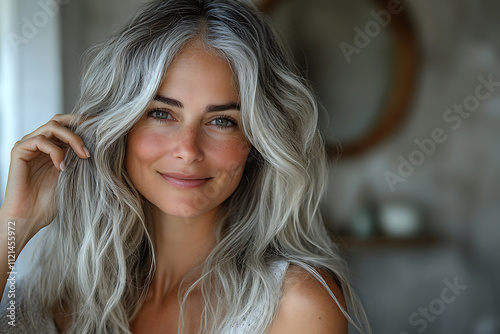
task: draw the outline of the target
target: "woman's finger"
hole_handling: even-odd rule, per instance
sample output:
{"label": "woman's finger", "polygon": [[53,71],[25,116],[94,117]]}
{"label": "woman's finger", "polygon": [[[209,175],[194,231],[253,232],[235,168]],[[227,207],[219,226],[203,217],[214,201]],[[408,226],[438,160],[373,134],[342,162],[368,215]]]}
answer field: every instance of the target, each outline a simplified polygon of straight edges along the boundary
{"label": "woman's finger", "polygon": [[29,161],[38,156],[41,152],[49,155],[55,167],[60,171],[64,170],[64,153],[62,149],[44,136],[42,135],[38,135],[21,142],[16,143],[12,152],[12,159],[21,159],[25,161]]}
{"label": "woman's finger", "polygon": [[78,117],[78,116],[71,114],[56,114],[50,119],[56,121],[67,126],[68,125]]}
{"label": "woman's finger", "polygon": [[[42,135],[49,139],[55,138],[63,143],[70,145],[77,155],[82,158],[86,159],[90,157],[90,153],[84,144],[80,136],[77,135],[57,120],[53,119],[47,123],[39,128],[29,135],[24,137],[22,141]],[[67,121],[68,115],[58,115],[62,117],[57,118],[63,121]]]}
{"label": "woman's finger", "polygon": [[43,128],[47,126],[52,121],[56,121],[66,127],[70,125],[76,117],[80,117],[75,115],[69,114],[55,114],[49,121],[38,128],[32,132],[26,135],[22,138],[22,140],[30,138],[35,136],[39,134],[41,129],[43,130]]}
{"label": "woman's finger", "polygon": [[81,137],[77,135],[69,129],[57,121],[52,119],[43,130],[40,134],[44,135],[48,138],[52,137],[56,138],[60,141],[71,146],[75,153],[82,158],[87,159],[90,155],[89,151],[85,146]]}
{"label": "woman's finger", "polygon": [[53,116],[51,120],[54,120],[66,126],[83,123],[84,120],[89,119],[86,117],[84,117],[80,115],[70,114],[57,114]]}

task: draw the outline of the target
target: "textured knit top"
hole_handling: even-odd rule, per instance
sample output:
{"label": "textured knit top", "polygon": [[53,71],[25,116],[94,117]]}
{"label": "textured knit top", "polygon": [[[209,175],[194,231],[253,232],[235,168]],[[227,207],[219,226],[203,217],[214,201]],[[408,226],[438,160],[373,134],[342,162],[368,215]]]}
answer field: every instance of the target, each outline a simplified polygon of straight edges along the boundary
{"label": "textured knit top", "polygon": [[[20,280],[15,282],[15,290],[9,299],[9,290],[10,284],[8,283],[5,289],[4,297],[0,306],[0,334],[29,334],[33,333],[40,334],[57,334],[59,333],[53,319],[47,310],[42,310],[39,304],[39,300],[36,295],[36,290],[30,301],[27,291],[28,290],[24,281]],[[243,334],[247,333],[247,329],[258,319],[262,316],[263,309],[257,306],[237,325],[228,330],[228,334]],[[280,261],[272,264],[271,269],[280,287],[288,267],[288,262]],[[27,307],[28,303],[32,304],[34,310],[39,310],[34,314],[28,315]],[[15,311],[12,312],[11,301],[14,302]]]}

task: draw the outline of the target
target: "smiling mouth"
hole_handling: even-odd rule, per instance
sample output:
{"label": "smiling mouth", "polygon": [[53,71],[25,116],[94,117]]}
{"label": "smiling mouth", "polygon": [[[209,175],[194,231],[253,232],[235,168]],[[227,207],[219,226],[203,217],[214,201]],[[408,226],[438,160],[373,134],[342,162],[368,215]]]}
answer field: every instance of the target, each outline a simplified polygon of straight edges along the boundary
{"label": "smiling mouth", "polygon": [[186,175],[174,173],[169,174],[165,174],[159,173],[163,179],[173,186],[180,189],[191,189],[195,188],[200,187],[207,183],[213,177],[205,177],[193,175]]}

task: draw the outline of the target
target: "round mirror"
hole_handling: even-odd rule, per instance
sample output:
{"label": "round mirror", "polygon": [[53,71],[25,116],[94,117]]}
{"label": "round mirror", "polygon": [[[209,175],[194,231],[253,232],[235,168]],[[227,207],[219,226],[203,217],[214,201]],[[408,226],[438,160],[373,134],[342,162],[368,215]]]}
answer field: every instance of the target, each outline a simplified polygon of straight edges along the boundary
{"label": "round mirror", "polygon": [[320,127],[326,142],[329,154],[334,158],[340,154],[335,143],[340,143],[341,156],[346,157],[363,152],[381,141],[397,128],[404,116],[411,94],[416,71],[416,52],[415,37],[407,18],[405,9],[399,1],[363,0],[340,1],[322,0],[271,0],[261,2],[262,9],[270,15],[277,28],[291,49],[301,69],[312,83],[319,99],[320,107]]}

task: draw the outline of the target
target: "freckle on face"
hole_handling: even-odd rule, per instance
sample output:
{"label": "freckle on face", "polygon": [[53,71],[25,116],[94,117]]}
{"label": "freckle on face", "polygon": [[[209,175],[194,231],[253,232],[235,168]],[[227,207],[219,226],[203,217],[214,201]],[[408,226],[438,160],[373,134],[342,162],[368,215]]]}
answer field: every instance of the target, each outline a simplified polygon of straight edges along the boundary
{"label": "freckle on face", "polygon": [[[217,116],[228,116],[240,120],[239,110],[228,110],[220,112],[205,112],[208,105],[225,105],[238,103],[238,93],[229,64],[218,56],[207,52],[201,47],[192,45],[180,52],[169,67],[157,94],[180,101],[184,107],[173,107],[154,100],[151,104],[150,108],[165,108],[172,117],[168,121],[161,124],[146,114],[131,130],[127,139],[126,167],[132,181],[140,193],[166,215],[185,217],[196,217],[217,209],[235,190],[241,179],[250,147],[240,126],[217,128],[212,121]],[[171,173],[195,176],[206,180],[202,185],[187,189],[175,187],[161,175]]]}

